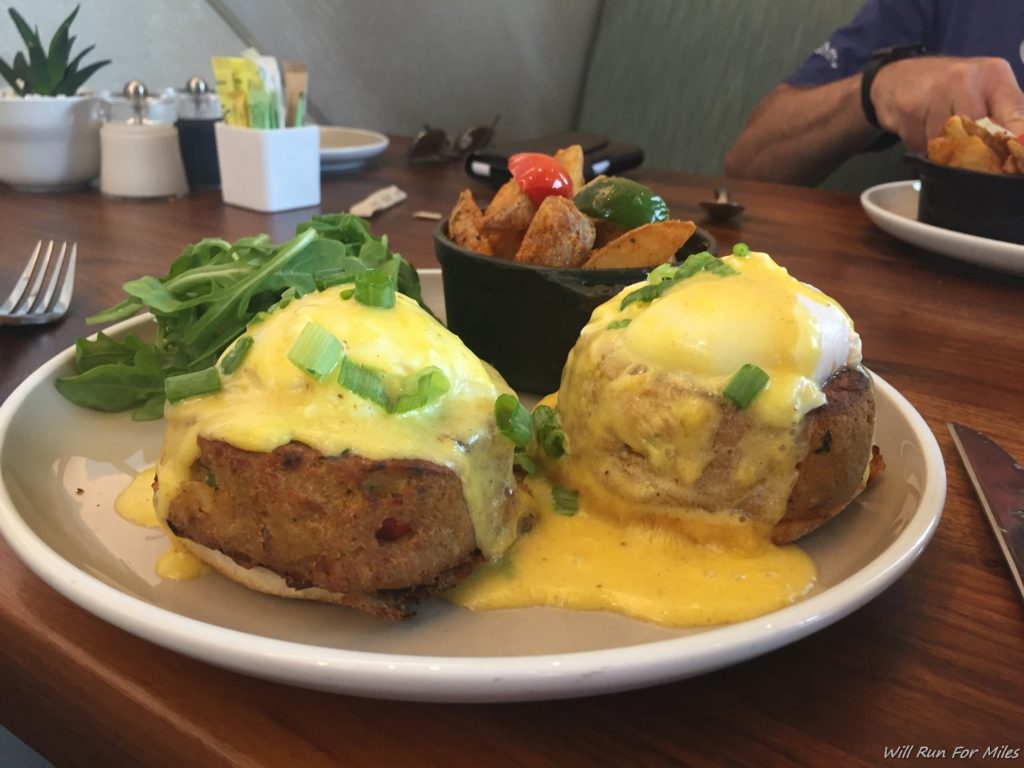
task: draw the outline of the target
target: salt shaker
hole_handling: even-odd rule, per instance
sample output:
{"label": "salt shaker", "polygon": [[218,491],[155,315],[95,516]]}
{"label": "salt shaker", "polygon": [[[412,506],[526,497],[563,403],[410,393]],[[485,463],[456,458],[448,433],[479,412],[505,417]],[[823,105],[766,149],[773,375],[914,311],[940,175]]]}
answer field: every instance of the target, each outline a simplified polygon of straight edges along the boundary
{"label": "salt shaker", "polygon": [[197,76],[189,79],[184,89],[176,92],[177,127],[181,152],[190,188],[215,188],[220,186],[220,182],[214,125],[222,119],[220,101],[216,94],[211,92],[205,80]]}
{"label": "salt shaker", "polygon": [[103,194],[124,198],[161,198],[185,196],[188,190],[176,128],[174,122],[176,114],[173,93],[153,96],[142,82],[133,80],[126,84],[121,94],[107,94],[103,97],[104,121],[100,131],[101,149],[101,166],[100,187]]}

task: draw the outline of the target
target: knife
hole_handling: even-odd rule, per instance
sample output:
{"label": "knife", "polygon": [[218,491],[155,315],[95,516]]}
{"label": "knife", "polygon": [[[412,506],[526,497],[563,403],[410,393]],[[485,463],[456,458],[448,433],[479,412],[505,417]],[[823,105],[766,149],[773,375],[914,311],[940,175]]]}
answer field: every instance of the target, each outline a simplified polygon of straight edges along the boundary
{"label": "knife", "polygon": [[1024,468],[1008,453],[988,437],[963,425],[948,423],[948,427],[979,499],[1005,557],[1022,600],[1024,600],[1024,510]]}

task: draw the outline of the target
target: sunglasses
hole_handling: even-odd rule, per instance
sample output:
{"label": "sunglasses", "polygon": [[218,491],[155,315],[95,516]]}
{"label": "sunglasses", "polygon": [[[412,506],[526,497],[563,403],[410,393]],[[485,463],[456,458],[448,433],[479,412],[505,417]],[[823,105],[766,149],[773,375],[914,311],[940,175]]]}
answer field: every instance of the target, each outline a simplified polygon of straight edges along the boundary
{"label": "sunglasses", "polygon": [[414,137],[407,153],[407,159],[410,164],[439,162],[461,158],[470,153],[489,147],[493,144],[497,126],[500,116],[496,116],[491,125],[479,125],[468,128],[454,140],[442,129],[426,125]]}

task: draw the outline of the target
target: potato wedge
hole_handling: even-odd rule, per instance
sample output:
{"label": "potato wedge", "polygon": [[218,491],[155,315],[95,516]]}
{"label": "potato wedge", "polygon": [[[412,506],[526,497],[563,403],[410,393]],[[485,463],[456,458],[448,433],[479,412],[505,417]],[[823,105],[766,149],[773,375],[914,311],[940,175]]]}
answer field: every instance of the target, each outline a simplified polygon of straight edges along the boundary
{"label": "potato wedge", "polygon": [[634,268],[653,266],[672,261],[676,252],[692,235],[697,226],[691,221],[667,220],[647,224],[629,231],[594,252],[582,267],[589,269]]}
{"label": "potato wedge", "polygon": [[622,235],[629,231],[628,227],[620,224],[601,219],[591,218],[596,230],[596,236],[594,245],[595,249],[601,248],[608,244]]}
{"label": "potato wedge", "polygon": [[971,136],[965,139],[958,141],[950,159],[948,165],[965,169],[993,173],[1001,173],[1002,165],[998,157],[980,137]]}
{"label": "potato wedge", "polygon": [[939,136],[929,140],[927,144],[927,157],[932,162],[943,165],[949,165],[957,146],[958,140],[945,136]]}
{"label": "potato wedge", "polygon": [[449,216],[448,225],[448,236],[455,244],[483,255],[492,256],[493,252],[489,241],[482,236],[479,229],[484,215],[476,203],[471,191],[467,189],[461,192]]}
{"label": "potato wedge", "polygon": [[554,156],[556,160],[562,165],[570,179],[572,186],[572,192],[574,196],[585,184],[584,175],[584,154],[581,145],[573,145],[558,150]]}
{"label": "potato wedge", "polygon": [[589,258],[595,237],[595,228],[589,217],[580,212],[569,199],[559,196],[550,196],[543,200],[526,233],[515,259],[518,262],[553,267],[571,268],[581,266]]}
{"label": "potato wedge", "polygon": [[479,231],[489,241],[494,256],[509,260],[514,259],[524,236],[536,212],[537,208],[522,191],[518,183],[513,179],[509,179],[499,190],[484,212]]}
{"label": "potato wedge", "polygon": [[1020,175],[1024,174],[1024,147],[1016,139],[1009,139],[1007,142],[1008,156],[1004,164],[1004,172],[1009,174]]}

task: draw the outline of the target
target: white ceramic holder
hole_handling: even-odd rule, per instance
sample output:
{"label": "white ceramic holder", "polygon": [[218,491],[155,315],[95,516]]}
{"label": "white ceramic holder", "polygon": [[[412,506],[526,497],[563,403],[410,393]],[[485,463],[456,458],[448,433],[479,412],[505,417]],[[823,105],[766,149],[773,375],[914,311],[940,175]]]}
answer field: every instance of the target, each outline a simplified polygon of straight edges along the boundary
{"label": "white ceramic holder", "polygon": [[265,130],[234,126],[219,122],[215,126],[217,149],[223,199],[225,203],[263,212],[274,212],[320,205],[320,184],[319,126]]}

